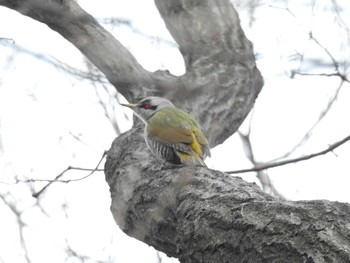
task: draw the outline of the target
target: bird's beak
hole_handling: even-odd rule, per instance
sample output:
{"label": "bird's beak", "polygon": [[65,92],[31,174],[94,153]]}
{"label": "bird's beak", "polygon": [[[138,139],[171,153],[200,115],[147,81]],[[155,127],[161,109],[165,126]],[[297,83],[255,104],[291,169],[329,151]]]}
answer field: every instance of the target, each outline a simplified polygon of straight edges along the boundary
{"label": "bird's beak", "polygon": [[124,104],[120,103],[120,105],[131,108],[132,109],[137,107],[139,105],[135,104]]}

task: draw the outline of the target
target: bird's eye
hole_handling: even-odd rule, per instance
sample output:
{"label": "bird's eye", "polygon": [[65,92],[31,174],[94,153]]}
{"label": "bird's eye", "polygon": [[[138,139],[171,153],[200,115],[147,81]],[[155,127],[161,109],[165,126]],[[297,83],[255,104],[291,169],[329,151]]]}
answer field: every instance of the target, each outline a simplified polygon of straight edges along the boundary
{"label": "bird's eye", "polygon": [[147,110],[156,110],[157,108],[157,106],[152,105],[149,100],[144,101],[142,102],[142,106],[141,107]]}
{"label": "bird's eye", "polygon": [[149,103],[145,102],[147,103],[143,103],[143,108],[148,109],[152,109],[153,106]]}

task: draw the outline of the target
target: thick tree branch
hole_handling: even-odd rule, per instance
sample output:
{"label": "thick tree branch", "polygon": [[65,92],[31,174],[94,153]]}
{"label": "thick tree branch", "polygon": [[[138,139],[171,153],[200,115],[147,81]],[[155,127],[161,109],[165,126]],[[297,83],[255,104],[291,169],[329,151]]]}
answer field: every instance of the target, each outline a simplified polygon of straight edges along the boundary
{"label": "thick tree branch", "polygon": [[[146,147],[142,136],[135,129],[117,138],[108,154],[105,168],[106,178],[111,188],[113,215],[120,228],[129,235],[149,244],[170,256],[179,258],[181,262],[346,262],[350,261],[350,205],[336,202],[322,201],[307,201],[291,202],[272,197],[262,192],[258,186],[220,172],[198,167],[179,167],[175,168],[163,167],[154,158],[151,163],[139,160],[148,156],[141,150]],[[140,155],[135,159],[134,149]],[[133,165],[126,165],[127,160]]]}
{"label": "thick tree branch", "polygon": [[247,40],[240,25],[239,16],[229,1],[225,0],[204,0],[200,1],[192,0],[184,1],[154,0],[167,27],[177,43],[185,61],[186,67],[186,74],[180,78],[186,87],[187,93],[179,88],[172,97],[176,104],[188,110],[199,119],[201,124],[205,129],[212,147],[221,143],[236,131],[252,108],[255,100],[262,86],[263,82],[259,71],[256,67],[254,55],[251,42]]}
{"label": "thick tree branch", "polygon": [[78,5],[76,1],[68,0],[59,1],[57,0],[0,0],[0,5],[8,7],[45,24],[68,40],[75,46],[97,67],[103,72],[111,83],[128,99],[133,99],[139,91],[134,89],[141,87],[150,85],[151,79],[151,74],[141,67],[133,56],[125,47],[100,25],[96,21],[91,15],[86,12]]}
{"label": "thick tree branch", "polygon": [[[143,136],[143,125],[136,121],[133,129],[117,138],[109,152],[105,167],[106,178],[109,184],[112,198],[112,214],[123,231],[184,262],[239,262],[245,261],[258,262],[285,261],[286,257],[297,262],[301,258],[316,260],[326,254],[341,260],[349,256],[349,251],[336,243],[334,236],[348,238],[350,233],[344,226],[347,219],[341,211],[349,211],[348,206],[331,204],[326,202],[292,203],[273,198],[261,192],[257,186],[219,172],[197,167],[169,167],[153,157],[146,147]],[[235,132],[251,109],[262,87],[262,78],[256,66],[251,43],[246,38],[240,26],[238,16],[228,0],[156,1],[157,6],[170,32],[177,42],[186,62],[186,75],[175,77],[165,72],[150,73],[144,70],[127,50],[73,1],[37,0],[0,0],[0,4],[16,10],[46,24],[73,44],[96,65],[127,99],[135,100],[145,95],[163,95],[174,101],[176,105],[191,112],[199,121],[206,132],[212,147],[219,144]],[[313,242],[323,249],[316,251]],[[324,214],[329,214],[329,218],[323,218]],[[145,85],[145,89],[137,88]]]}
{"label": "thick tree branch", "polygon": [[105,74],[108,79],[128,100],[135,101],[147,95],[155,95],[164,96],[170,99],[178,106],[190,112],[198,119],[205,131],[212,147],[222,142],[236,131],[253,106],[262,86],[262,79],[260,73],[256,67],[252,45],[246,38],[240,26],[238,15],[228,0],[178,1],[156,1],[157,6],[170,32],[177,42],[186,62],[186,74],[179,77],[174,76],[165,71],[149,72],[143,69],[129,51],[107,31],[101,26],[73,0],[0,0],[0,5],[8,7],[45,24],[60,34],[74,45],[97,67]]}

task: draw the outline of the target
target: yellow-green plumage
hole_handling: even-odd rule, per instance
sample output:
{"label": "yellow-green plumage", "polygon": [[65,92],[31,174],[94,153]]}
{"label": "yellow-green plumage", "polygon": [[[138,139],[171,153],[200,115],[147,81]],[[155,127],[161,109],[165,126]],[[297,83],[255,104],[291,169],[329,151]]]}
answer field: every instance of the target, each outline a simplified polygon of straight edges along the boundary
{"label": "yellow-green plumage", "polygon": [[143,120],[146,125],[145,134],[145,138],[148,146],[155,155],[164,159],[169,162],[174,164],[197,165],[206,166],[204,162],[205,157],[210,155],[210,148],[207,140],[194,118],[187,113],[175,107],[169,100],[158,97],[149,97],[142,100],[137,104],[121,104],[123,105],[132,108],[139,117]]}
{"label": "yellow-green plumage", "polygon": [[179,109],[170,107],[166,107],[157,111],[150,119],[146,129],[147,131],[147,140],[152,141],[148,144],[153,144],[153,148],[157,148],[156,144],[159,144],[159,147],[166,147],[171,148],[176,155],[172,157],[170,152],[168,157],[156,150],[154,152],[170,162],[177,163],[200,165],[205,166],[204,161],[205,156],[210,155],[210,152],[208,142],[195,120],[187,113]]}

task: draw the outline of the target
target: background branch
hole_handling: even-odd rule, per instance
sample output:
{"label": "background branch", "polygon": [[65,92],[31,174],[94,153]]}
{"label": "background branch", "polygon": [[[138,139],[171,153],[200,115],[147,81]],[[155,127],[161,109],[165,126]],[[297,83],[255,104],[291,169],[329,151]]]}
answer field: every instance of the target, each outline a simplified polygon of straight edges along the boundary
{"label": "background branch", "polygon": [[130,52],[106,30],[89,14],[82,9],[76,1],[67,0],[63,1],[51,1],[31,0],[27,1],[19,0],[0,0],[0,5],[8,7],[45,24],[60,34],[74,45],[98,68],[104,73],[109,81],[128,99],[135,97],[135,88],[144,85],[149,84],[150,76],[148,72],[142,68]]}
{"label": "background branch", "polygon": [[[258,167],[262,165],[262,164],[257,161],[256,160],[254,154],[253,147],[250,138],[251,125],[249,125],[249,128],[247,134],[243,134],[242,132],[238,132],[243,144],[244,150],[246,156],[253,165],[254,167]],[[271,181],[269,176],[266,170],[260,170],[256,171],[257,175],[256,175],[260,182],[262,186],[263,191],[267,193],[269,193],[281,198],[284,198],[277,190]],[[252,120],[252,116],[251,119],[249,120]]]}
{"label": "background branch", "polygon": [[234,174],[251,172],[255,172],[267,169],[281,166],[285,165],[299,162],[308,160],[328,153],[331,152],[345,143],[350,140],[350,136],[348,136],[343,139],[329,146],[328,148],[318,152],[309,155],[303,156],[297,158],[271,163],[264,164],[253,168],[230,171],[225,172],[225,173],[230,174]]}
{"label": "background branch", "polygon": [[[230,177],[222,173],[203,168],[183,167],[176,169],[160,170],[159,160],[154,159],[147,149],[143,136],[143,126],[136,122],[132,129],[115,140],[108,154],[105,172],[112,198],[112,210],[114,218],[123,231],[171,255],[178,257],[183,262],[267,261],[308,261],[335,260],[339,262],[349,259],[348,205],[324,201],[312,202],[290,202],[269,196],[261,192],[256,185],[247,183],[238,178]],[[201,123],[209,138],[211,146],[219,144],[235,132],[251,109],[262,85],[262,79],[256,67],[252,46],[240,28],[238,15],[227,0],[181,1],[156,1],[159,10],[170,32],[178,44],[186,65],[186,74],[177,78],[165,71],[151,73],[143,69],[128,51],[73,1],[45,1],[43,5],[36,0],[0,0],[0,4],[5,5],[46,24],[73,44],[94,63],[127,99],[134,101],[148,94],[166,96],[179,107],[192,113]],[[248,157],[257,165],[249,138],[243,136],[249,146]],[[83,254],[71,249],[69,253],[84,260]]]}
{"label": "background branch", "polygon": [[[18,227],[18,232],[20,239],[21,245],[24,253],[24,257],[27,262],[31,263],[31,259],[30,261],[27,245],[27,244],[24,237],[24,229],[26,225],[22,217],[22,212],[17,208],[15,203],[12,201],[7,199],[12,199],[12,197],[9,192],[6,194],[0,194],[0,198],[3,202],[10,210],[16,218]],[[10,198],[7,197],[10,196]]]}
{"label": "background branch", "polygon": [[114,143],[108,155],[105,168],[106,178],[111,188],[113,215],[120,228],[127,234],[140,240],[173,257],[177,257],[182,262],[244,262],[249,260],[253,262],[302,262],[308,260],[318,262],[323,258],[331,258],[338,262],[344,262],[350,257],[350,231],[346,226],[349,222],[350,205],[326,201],[291,202],[272,197],[262,192],[256,184],[248,183],[240,179],[220,172],[198,167],[181,167],[176,169],[160,170],[156,165],[144,165],[141,173],[133,166],[124,166],[117,155],[127,159],[131,157],[122,141],[127,140],[129,144],[142,144],[143,137],[131,138],[123,133]]}
{"label": "background branch", "polygon": [[[79,181],[84,179],[92,175],[94,172],[99,171],[101,170],[97,168],[100,166],[100,165],[106,154],[106,151],[102,156],[98,163],[94,169],[80,168],[70,166],[63,171],[47,184],[40,190],[32,194],[33,197],[38,198],[52,183],[57,182],[62,182],[67,183],[73,181]],[[71,171],[69,170],[75,170],[92,171],[85,176],[78,179],[60,180],[59,180],[67,171]]]}
{"label": "background branch", "polygon": [[[252,45],[245,36],[240,26],[238,15],[228,0],[220,1],[208,0],[195,4],[191,2],[185,3],[179,3],[172,1],[155,1],[158,9],[167,27],[177,43],[186,63],[186,74],[179,77],[174,76],[165,71],[159,71],[151,73],[142,68],[131,53],[90,15],[81,8],[76,1],[70,0],[61,1],[17,0],[0,0],[0,5],[8,7],[45,24],[68,40],[84,54],[107,78],[128,101],[135,101],[148,95],[165,96],[173,101],[176,105],[193,114],[205,130],[211,146],[221,143],[236,131],[251,109],[262,87],[263,83],[260,73],[256,66]],[[192,27],[187,25],[196,25]]]}

